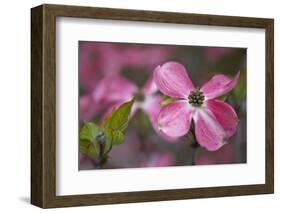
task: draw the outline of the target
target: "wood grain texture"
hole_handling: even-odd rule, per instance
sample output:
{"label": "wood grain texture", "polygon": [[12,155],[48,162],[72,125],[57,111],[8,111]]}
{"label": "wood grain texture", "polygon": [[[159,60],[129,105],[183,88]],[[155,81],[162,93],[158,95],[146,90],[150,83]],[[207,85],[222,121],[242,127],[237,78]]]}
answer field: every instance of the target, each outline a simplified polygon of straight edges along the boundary
{"label": "wood grain texture", "polygon": [[[31,203],[37,206],[45,208],[71,206],[90,205],[154,201],[171,200],[225,196],[248,195],[256,194],[273,193],[274,189],[274,95],[274,88],[273,84],[274,80],[274,35],[273,37],[274,26],[273,19],[267,19],[243,17],[192,14],[148,11],[102,8],[83,7],[59,5],[42,5],[31,10],[31,96],[31,138]],[[80,195],[56,196],[56,51],[56,17],[93,18],[100,19],[153,22],[166,23],[189,24],[217,26],[242,27],[266,29],[266,122],[266,169],[266,183],[257,185],[217,187],[186,189],[133,192]]]}
{"label": "wood grain texture", "polygon": [[42,188],[43,178],[42,158],[43,154],[42,125],[42,113],[43,109],[42,104],[42,70],[43,56],[42,52],[43,48],[43,44],[42,39],[43,39],[42,22],[43,7],[41,6],[35,9],[34,9],[31,15],[31,203],[36,204],[34,205],[42,206],[43,202],[43,186]]}
{"label": "wood grain texture", "polygon": [[266,104],[266,114],[265,118],[266,134],[265,138],[266,144],[266,148],[265,152],[266,160],[265,168],[266,172],[266,184],[269,191],[274,192],[274,21],[272,20],[266,27],[266,59],[265,57],[266,63]]}

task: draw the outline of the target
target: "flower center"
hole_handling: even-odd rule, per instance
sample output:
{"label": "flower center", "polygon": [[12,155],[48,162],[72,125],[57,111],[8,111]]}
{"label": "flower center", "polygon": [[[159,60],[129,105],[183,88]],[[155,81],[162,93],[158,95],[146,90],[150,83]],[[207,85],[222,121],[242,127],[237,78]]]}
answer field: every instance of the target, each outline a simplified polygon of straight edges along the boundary
{"label": "flower center", "polygon": [[189,104],[190,104],[195,107],[200,107],[202,105],[205,98],[203,94],[204,93],[199,90],[197,88],[196,90],[191,92],[188,97],[188,100]]}
{"label": "flower center", "polygon": [[137,102],[144,102],[145,100],[145,94],[141,91],[136,92],[134,95],[136,103]]}

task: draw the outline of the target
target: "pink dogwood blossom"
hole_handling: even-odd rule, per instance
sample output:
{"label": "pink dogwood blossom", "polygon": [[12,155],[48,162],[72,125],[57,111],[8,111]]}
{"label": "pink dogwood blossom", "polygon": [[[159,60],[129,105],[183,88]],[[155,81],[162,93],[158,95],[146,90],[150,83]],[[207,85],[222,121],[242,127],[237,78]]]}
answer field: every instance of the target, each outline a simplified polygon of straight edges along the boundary
{"label": "pink dogwood blossom", "polygon": [[160,136],[169,141],[174,141],[175,138],[170,137],[159,131],[157,124],[157,118],[160,111],[162,98],[157,92],[158,90],[155,84],[153,78],[152,74],[144,85],[143,88],[139,89],[136,84],[125,78],[120,75],[114,75],[105,78],[101,80],[93,94],[93,98],[96,103],[105,104],[112,104],[105,113],[103,117],[104,118],[113,110],[125,102],[132,99],[134,96],[135,102],[132,108],[131,118],[138,109],[143,110],[147,114],[150,121],[154,129]]}
{"label": "pink dogwood blossom", "polygon": [[[112,77],[120,74],[124,70],[130,70],[130,72],[143,72],[147,74],[151,72],[157,65],[164,62],[172,54],[176,47],[168,46],[160,46],[136,44],[125,44],[102,42],[79,41],[79,74],[80,104],[80,115],[79,117],[80,121],[84,122],[91,119],[103,110],[108,108],[109,106],[103,103],[98,103],[93,100],[92,95],[98,85],[102,82],[106,90],[112,83]],[[126,92],[131,97],[130,89],[126,88],[122,91],[116,90],[122,94],[114,93],[114,88],[110,88],[111,92],[106,95],[113,97],[114,96],[120,101],[119,96],[126,98]],[[112,86],[118,86],[117,83]],[[105,79],[108,82],[104,82]]]}
{"label": "pink dogwood blossom", "polygon": [[96,86],[100,80],[107,76],[108,76],[120,73],[121,70],[128,67],[132,70],[137,72],[140,68],[148,71],[152,70],[158,64],[163,63],[169,56],[174,49],[173,47],[169,46],[154,46],[149,45],[145,46],[136,44],[129,44],[127,45],[115,43],[97,42],[79,41],[79,72],[80,84],[83,89],[87,91],[91,91],[95,90]]}
{"label": "pink dogwood blossom", "polygon": [[225,144],[226,140],[230,138],[236,132],[238,121],[237,115],[234,109],[228,104],[220,100],[216,100],[215,98],[226,94],[234,88],[239,78],[240,73],[239,71],[233,80],[222,74],[215,75],[199,89],[194,87],[194,86],[188,75],[184,66],[176,62],[168,62],[163,65],[156,68],[154,72],[154,80],[159,90],[164,94],[176,100],[173,102],[162,108],[158,116],[158,127],[160,131],[169,136],[174,137],[180,137],[186,135],[190,129],[192,121],[194,121],[194,133],[197,141],[201,146],[210,151],[215,151]]}

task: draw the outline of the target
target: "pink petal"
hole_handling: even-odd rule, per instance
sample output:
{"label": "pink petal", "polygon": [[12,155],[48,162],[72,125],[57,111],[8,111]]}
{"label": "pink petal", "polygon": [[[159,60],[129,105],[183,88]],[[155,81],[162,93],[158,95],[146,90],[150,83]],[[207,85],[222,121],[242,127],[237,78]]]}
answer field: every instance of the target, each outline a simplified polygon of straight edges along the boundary
{"label": "pink petal", "polygon": [[173,142],[177,140],[177,138],[171,137],[170,137],[163,132],[159,130],[157,120],[159,113],[161,109],[162,108],[160,104],[162,100],[163,99],[159,96],[155,96],[147,96],[147,97],[145,102],[141,107],[146,113],[152,125],[157,134],[167,141],[169,142]]}
{"label": "pink petal", "polygon": [[100,81],[93,93],[93,97],[96,102],[102,103],[106,103],[119,102],[126,101],[132,98],[134,93],[137,91],[137,86],[132,82],[118,75],[113,75],[115,76],[111,76],[107,77]]}
{"label": "pink petal", "polygon": [[152,125],[158,129],[157,126],[157,121],[158,115],[161,109],[161,105],[160,104],[162,100],[163,99],[159,96],[150,96],[152,97],[147,97],[144,104],[141,108],[147,113],[152,124]]}
{"label": "pink petal", "polygon": [[220,147],[224,145],[224,141],[225,135],[223,128],[221,127],[219,123],[213,115],[207,110],[203,109],[198,109],[200,110],[196,110],[194,117],[195,130],[195,134],[197,142],[203,147],[210,151],[214,151],[219,149]]}
{"label": "pink petal", "polygon": [[154,71],[154,80],[159,90],[164,94],[171,97],[176,98],[185,98],[189,96],[190,91],[194,90],[194,87],[192,82],[190,79],[184,66],[176,62],[168,62],[161,66],[158,66]]}
{"label": "pink petal", "polygon": [[221,74],[216,75],[209,80],[209,81],[204,84],[200,90],[203,92],[207,100],[208,99],[212,99],[223,95],[227,93],[233,89],[236,85],[239,79],[240,74],[240,70],[236,75],[234,79],[232,80],[225,75]]}
{"label": "pink petal", "polygon": [[214,100],[208,100],[204,103],[207,108],[212,112],[216,119],[224,130],[225,134],[225,137],[228,138],[232,136],[236,131],[238,122],[238,118],[236,113],[232,107],[228,104],[222,101],[212,99]]}
{"label": "pink petal", "polygon": [[193,113],[193,111],[187,101],[176,101],[162,108],[158,116],[158,126],[160,130],[161,131],[165,134],[171,137],[179,137],[185,135],[189,130]]}
{"label": "pink petal", "polygon": [[158,89],[154,81],[153,75],[150,75],[149,79],[148,79],[143,88],[143,90],[146,95],[150,95],[157,92]]}

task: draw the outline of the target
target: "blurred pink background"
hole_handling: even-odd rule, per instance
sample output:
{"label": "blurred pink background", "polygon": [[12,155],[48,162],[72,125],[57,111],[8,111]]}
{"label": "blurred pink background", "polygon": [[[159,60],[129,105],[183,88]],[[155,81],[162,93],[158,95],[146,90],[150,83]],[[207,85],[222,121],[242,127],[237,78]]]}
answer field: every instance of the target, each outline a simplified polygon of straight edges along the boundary
{"label": "blurred pink background", "polygon": [[[139,89],[143,87],[148,81],[155,67],[169,61],[176,61],[184,65],[187,69],[189,75],[195,84],[200,85],[208,80],[213,74],[220,73],[228,75],[233,75],[240,69],[241,75],[239,83],[227,98],[227,102],[232,105],[237,113],[240,120],[237,132],[230,140],[229,143],[217,151],[213,152],[209,152],[201,148],[194,152],[190,145],[191,141],[186,137],[179,138],[175,141],[157,133],[152,121],[150,112],[146,112],[145,107],[140,107],[136,108],[128,128],[125,134],[126,138],[125,143],[114,147],[109,155],[110,157],[104,168],[125,168],[148,167],[176,166],[191,165],[193,160],[196,165],[224,164],[233,163],[246,163],[246,49],[240,48],[230,48],[164,45],[141,44],[109,43],[85,41],[79,41],[79,115],[80,125],[87,121],[91,121],[98,124],[110,108],[119,103],[124,96],[125,98],[130,88],[126,88],[124,94],[120,94],[125,90],[120,90],[125,85],[127,81]],[[89,158],[80,154],[79,169],[95,169]],[[104,87],[102,95],[96,93],[100,91],[101,83]]]}

